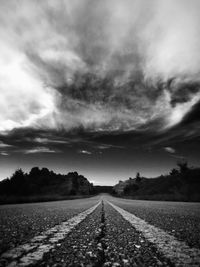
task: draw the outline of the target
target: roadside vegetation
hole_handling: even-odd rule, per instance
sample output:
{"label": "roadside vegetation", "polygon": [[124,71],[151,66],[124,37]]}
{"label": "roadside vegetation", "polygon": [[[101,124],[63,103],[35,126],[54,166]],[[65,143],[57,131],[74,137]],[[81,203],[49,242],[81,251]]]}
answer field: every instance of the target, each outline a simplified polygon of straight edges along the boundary
{"label": "roadside vegetation", "polygon": [[188,166],[187,162],[177,162],[177,168],[173,168],[168,174],[159,176],[160,177],[148,179],[150,178],[141,177],[140,173],[137,173],[135,178],[130,178],[124,181],[118,181],[120,182],[113,187],[114,195],[121,197],[136,199],[153,200],[158,200],[181,201],[200,201],[200,168],[194,168]]}
{"label": "roadside vegetation", "polygon": [[76,172],[70,172],[65,175],[61,174],[57,174],[51,171],[46,168],[39,169],[38,167],[33,167],[29,173],[26,173],[21,169],[16,170],[14,174],[9,178],[5,179],[0,182],[0,204],[9,203],[19,203],[30,202],[47,201],[54,200],[71,199],[85,197],[93,195],[95,193],[93,184],[88,181],[83,175],[80,175]]}
{"label": "roadside vegetation", "polygon": [[168,174],[153,178],[148,178],[141,176],[139,171],[134,178],[131,177],[124,181],[119,181],[119,183],[114,186],[95,186],[84,177],[76,172],[70,172],[67,174],[58,174],[45,168],[41,169],[37,167],[32,168],[30,172],[26,173],[21,169],[16,170],[12,176],[0,182],[0,204],[15,203],[38,202],[81,198],[88,197],[102,193],[108,193],[118,197],[135,199],[154,200],[183,201],[200,201],[200,168],[189,167],[187,162],[177,162],[177,168],[173,168]]}

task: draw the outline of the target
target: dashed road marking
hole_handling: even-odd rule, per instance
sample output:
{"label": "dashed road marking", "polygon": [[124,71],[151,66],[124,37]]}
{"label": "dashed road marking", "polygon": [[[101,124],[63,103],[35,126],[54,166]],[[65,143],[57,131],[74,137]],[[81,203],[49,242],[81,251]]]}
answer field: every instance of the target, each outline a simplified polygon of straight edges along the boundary
{"label": "dashed road marking", "polygon": [[149,224],[143,220],[130,213],[108,201],[107,201],[113,208],[121,214],[124,219],[131,223],[134,228],[142,233],[147,240],[156,245],[159,251],[163,253],[165,257],[170,258],[171,262],[175,264],[175,266],[186,267],[191,266],[196,267],[200,266],[200,250],[196,248],[190,248],[185,242],[179,241],[173,236],[168,234],[162,230],[154,226]]}
{"label": "dashed road marking", "polygon": [[14,248],[4,253],[0,256],[0,259],[9,262],[6,266],[13,267],[17,266],[21,267],[24,266],[28,266],[32,264],[35,264],[43,258],[44,254],[48,252],[55,247],[58,242],[64,239],[69,232],[76,226],[80,223],[99,206],[101,202],[98,202],[96,205],[82,212],[68,220],[48,230],[43,232],[39,235],[33,238],[27,243]]}

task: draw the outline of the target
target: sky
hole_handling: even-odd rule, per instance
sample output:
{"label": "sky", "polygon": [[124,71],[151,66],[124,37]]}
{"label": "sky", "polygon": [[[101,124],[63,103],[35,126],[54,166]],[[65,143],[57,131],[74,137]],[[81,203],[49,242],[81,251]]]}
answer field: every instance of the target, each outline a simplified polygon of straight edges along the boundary
{"label": "sky", "polygon": [[47,167],[57,172],[64,173],[77,170],[95,184],[111,185],[135,175],[139,171],[142,176],[153,177],[167,173],[175,166],[177,161],[187,160],[190,166],[198,166],[200,157],[200,55],[200,0],[154,0],[150,1],[142,0],[44,0],[1,0],[0,19],[0,180],[8,177],[18,168],[28,171],[34,166]]}

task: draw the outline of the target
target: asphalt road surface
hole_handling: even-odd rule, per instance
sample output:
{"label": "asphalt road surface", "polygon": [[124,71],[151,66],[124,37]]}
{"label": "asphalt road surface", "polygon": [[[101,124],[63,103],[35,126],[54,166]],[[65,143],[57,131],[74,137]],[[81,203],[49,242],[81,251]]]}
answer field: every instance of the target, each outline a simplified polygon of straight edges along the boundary
{"label": "asphalt road surface", "polygon": [[115,266],[200,266],[200,203],[167,202],[130,200],[115,198],[108,195],[100,195],[95,197],[84,199],[29,204],[7,205],[0,206],[0,266],[76,266],[86,267]]}

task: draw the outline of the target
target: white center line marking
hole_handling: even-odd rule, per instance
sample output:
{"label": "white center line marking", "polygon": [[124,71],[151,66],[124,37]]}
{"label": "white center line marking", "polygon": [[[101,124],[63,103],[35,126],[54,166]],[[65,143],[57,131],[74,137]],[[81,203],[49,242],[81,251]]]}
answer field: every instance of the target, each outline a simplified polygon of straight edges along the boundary
{"label": "white center line marking", "polygon": [[149,224],[143,220],[115,205],[108,201],[107,201],[113,208],[121,214],[124,219],[131,223],[134,228],[142,233],[147,240],[156,245],[159,251],[163,253],[165,257],[170,258],[171,262],[175,264],[175,266],[196,266],[196,267],[200,266],[200,250],[196,248],[190,248],[185,242],[179,241],[173,236],[168,234],[162,230],[156,227]]}
{"label": "white center line marking", "polygon": [[21,267],[22,266],[28,266],[31,264],[35,264],[44,257],[44,253],[48,252],[55,247],[58,242],[64,239],[69,232],[76,226],[81,222],[99,206],[101,202],[98,202],[96,205],[82,212],[68,220],[60,224],[53,227],[48,230],[41,233],[33,238],[27,243],[14,248],[6,252],[1,255],[0,259],[4,259],[8,261],[8,266],[12,267],[17,266]]}

